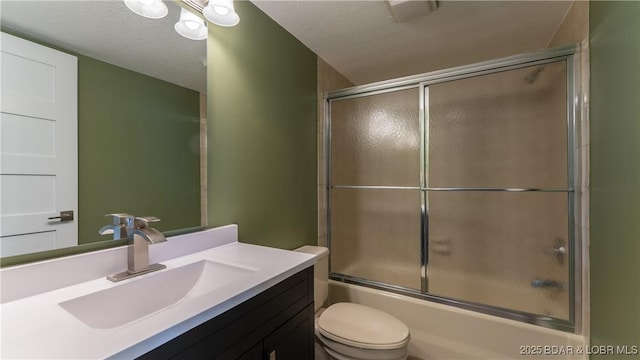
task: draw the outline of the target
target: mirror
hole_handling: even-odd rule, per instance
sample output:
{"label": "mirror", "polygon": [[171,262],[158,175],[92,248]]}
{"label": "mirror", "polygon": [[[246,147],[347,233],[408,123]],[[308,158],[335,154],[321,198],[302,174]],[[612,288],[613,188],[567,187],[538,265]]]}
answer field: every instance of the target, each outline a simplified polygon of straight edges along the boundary
{"label": "mirror", "polygon": [[[153,227],[165,232],[201,226],[200,142],[201,118],[206,118],[200,106],[206,101],[206,40],[196,41],[181,37],[173,28],[180,15],[180,6],[172,1],[165,2],[170,12],[164,19],[153,20],[137,16],[125,6],[123,1],[45,1],[3,0],[0,4],[0,22],[2,31],[74,55],[78,57],[78,207],[75,220],[78,224],[78,248],[92,249],[121,244],[98,234],[98,228],[111,222],[104,214],[125,212],[140,216],[156,216],[163,220]],[[78,249],[66,248],[50,252],[52,257],[78,253]]]}

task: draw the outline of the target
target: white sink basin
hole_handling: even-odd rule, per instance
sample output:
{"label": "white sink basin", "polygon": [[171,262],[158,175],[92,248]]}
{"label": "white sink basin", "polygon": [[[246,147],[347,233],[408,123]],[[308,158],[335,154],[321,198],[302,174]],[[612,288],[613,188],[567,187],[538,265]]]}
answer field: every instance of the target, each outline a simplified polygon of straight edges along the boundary
{"label": "white sink basin", "polygon": [[236,281],[254,272],[254,269],[236,266],[207,260],[203,260],[187,265],[162,271],[133,280],[127,283],[59,303],[60,306],[91,328],[100,329],[109,329],[119,327],[188,299],[197,297]]}

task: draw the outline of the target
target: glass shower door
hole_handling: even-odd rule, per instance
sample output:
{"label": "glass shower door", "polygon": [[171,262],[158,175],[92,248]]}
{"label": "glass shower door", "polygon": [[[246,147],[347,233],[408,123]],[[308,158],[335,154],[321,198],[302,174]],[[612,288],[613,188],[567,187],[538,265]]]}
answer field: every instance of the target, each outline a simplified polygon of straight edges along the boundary
{"label": "glass shower door", "polygon": [[568,151],[570,147],[567,114],[567,66],[565,60],[430,85],[425,95],[428,106],[426,152],[427,183],[425,192],[428,216],[428,294],[565,320],[571,319],[571,301],[570,260],[572,191]]}
{"label": "glass shower door", "polygon": [[334,275],[388,284],[409,289],[421,289],[420,267],[421,259],[420,237],[421,233],[420,164],[419,89],[415,88],[335,99],[330,102],[331,119],[330,126],[330,173],[329,206],[331,210],[329,222],[331,257],[331,271]]}
{"label": "glass shower door", "polygon": [[373,287],[480,312],[557,329],[572,330],[581,319],[575,308],[581,304],[580,223],[575,215],[582,205],[575,192],[581,181],[578,128],[580,105],[574,100],[579,82],[574,48],[560,49],[525,55],[346,89],[329,94],[327,231],[332,279]]}

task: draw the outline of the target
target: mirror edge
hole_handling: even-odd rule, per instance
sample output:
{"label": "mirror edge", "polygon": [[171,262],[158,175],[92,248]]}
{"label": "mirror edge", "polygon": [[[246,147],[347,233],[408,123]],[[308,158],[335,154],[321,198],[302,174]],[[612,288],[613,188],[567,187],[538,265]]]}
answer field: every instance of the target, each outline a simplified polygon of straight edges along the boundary
{"label": "mirror edge", "polygon": [[[93,243],[83,244],[71,247],[63,248],[40,252],[26,254],[0,258],[0,268],[3,268],[20,265],[48,260],[59,259],[90,252],[108,249],[127,245],[127,239],[122,240],[102,241]],[[162,233],[168,238],[180,235],[188,234],[205,230],[213,227],[210,226],[198,226],[188,228],[166,231]]]}

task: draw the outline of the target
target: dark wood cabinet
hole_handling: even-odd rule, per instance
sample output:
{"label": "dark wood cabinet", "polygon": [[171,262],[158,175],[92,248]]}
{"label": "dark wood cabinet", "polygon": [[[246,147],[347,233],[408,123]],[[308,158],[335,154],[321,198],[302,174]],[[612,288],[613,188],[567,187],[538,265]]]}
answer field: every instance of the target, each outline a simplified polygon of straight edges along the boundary
{"label": "dark wood cabinet", "polygon": [[312,303],[310,307],[299,313],[265,339],[263,343],[265,352],[268,356],[269,360],[314,360],[314,336],[313,329],[314,309]]}
{"label": "dark wood cabinet", "polygon": [[313,331],[314,315],[313,292],[313,266],[290,277],[226,312],[212,319],[143,355],[138,359],[166,359],[267,360],[314,360],[314,336]]}

